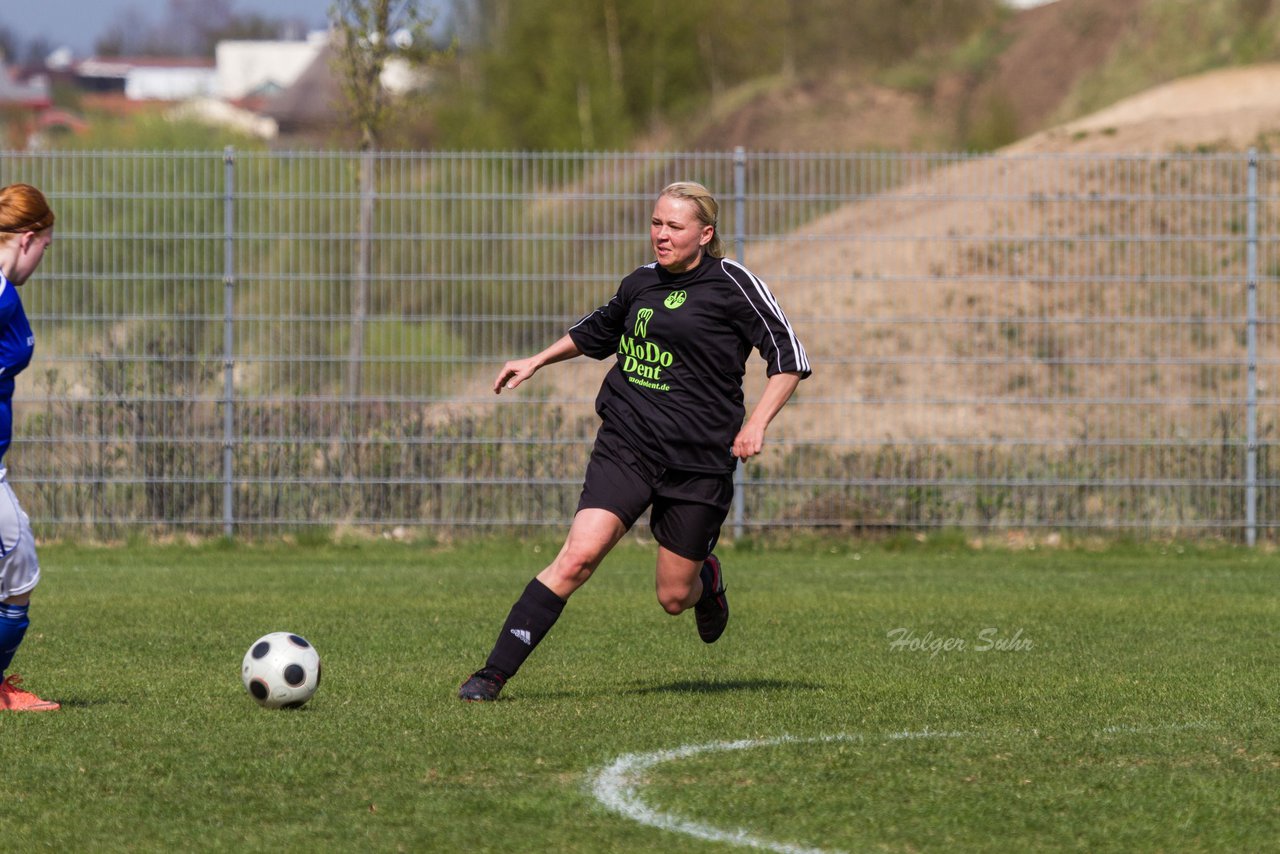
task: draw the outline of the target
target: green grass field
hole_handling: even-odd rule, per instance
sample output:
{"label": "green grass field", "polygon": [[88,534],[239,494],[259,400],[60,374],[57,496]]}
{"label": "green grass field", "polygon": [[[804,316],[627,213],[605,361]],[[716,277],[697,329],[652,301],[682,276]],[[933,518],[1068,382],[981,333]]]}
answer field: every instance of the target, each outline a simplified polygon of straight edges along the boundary
{"label": "green grass field", "polygon": [[[59,713],[0,716],[5,771],[0,776],[0,838],[13,851],[428,851],[617,852],[727,851],[742,843],[773,851],[1264,851],[1280,845],[1279,595],[1276,558],[1260,550],[1148,545],[1087,549],[973,550],[955,543],[878,545],[816,540],[767,548],[742,545],[723,550],[733,620],[719,644],[700,644],[690,614],[671,619],[653,600],[652,547],[624,543],[583,590],[498,703],[472,706],[455,700],[457,684],[482,662],[511,602],[558,544],[483,542],[448,548],[383,543],[234,546],[45,547],[29,637],[13,666],[32,690],[65,705]],[[324,656],[324,680],[313,702],[297,712],[260,710],[239,685],[240,658],[256,636],[281,628],[306,635]]]}

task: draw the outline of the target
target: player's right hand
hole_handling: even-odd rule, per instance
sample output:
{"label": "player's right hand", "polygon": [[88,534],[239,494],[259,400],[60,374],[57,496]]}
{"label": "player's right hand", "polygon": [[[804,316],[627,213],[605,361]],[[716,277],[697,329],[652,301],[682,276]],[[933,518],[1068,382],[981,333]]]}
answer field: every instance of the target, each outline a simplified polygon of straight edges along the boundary
{"label": "player's right hand", "polygon": [[508,361],[499,372],[493,384],[493,390],[495,394],[500,394],[503,389],[514,389],[535,373],[538,367],[535,359],[531,358]]}

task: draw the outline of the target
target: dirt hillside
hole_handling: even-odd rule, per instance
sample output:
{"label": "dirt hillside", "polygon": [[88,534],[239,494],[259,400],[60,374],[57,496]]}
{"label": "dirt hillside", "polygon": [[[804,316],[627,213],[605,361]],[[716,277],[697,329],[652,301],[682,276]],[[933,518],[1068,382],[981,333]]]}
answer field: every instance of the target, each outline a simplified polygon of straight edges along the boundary
{"label": "dirt hillside", "polygon": [[965,129],[988,120],[994,111],[1015,122],[1015,132],[1020,138],[1045,127],[1080,81],[1109,57],[1121,40],[1133,33],[1145,0],[1060,0],[1016,13],[1002,25],[996,39],[1002,48],[994,64],[980,71],[944,67],[927,91],[909,91],[882,85],[850,71],[836,71],[818,80],[779,81],[748,98],[740,93],[729,104],[712,105],[712,118],[695,137],[680,145],[687,150],[721,150],[741,145],[750,150],[787,152],[888,150],[954,150]]}
{"label": "dirt hillside", "polygon": [[[1203,366],[1238,361],[1238,342],[1223,328],[1132,322],[1134,316],[1232,314],[1191,280],[1149,288],[1114,282],[1117,245],[1086,237],[1152,227],[1190,236],[1222,230],[1202,222],[1192,205],[1086,208],[1081,200],[1113,193],[1115,176],[1094,160],[1028,158],[1041,153],[1133,154],[1245,148],[1280,133],[1280,64],[1218,71],[1169,83],[1071,123],[1033,135],[1002,150],[1003,157],[957,160],[862,201],[843,206],[780,240],[747,247],[747,264],[775,288],[814,358],[854,387],[857,416],[848,411],[848,388],[822,392],[816,383],[804,397],[817,402],[788,413],[786,432],[814,438],[1043,437],[1103,430],[1118,410],[1106,401],[1216,395],[1215,384],[1230,370]],[[1149,244],[1155,266],[1172,265],[1174,276],[1205,267],[1236,276],[1239,256],[1219,242],[1192,240],[1177,258]],[[594,394],[600,366],[577,363],[540,379],[539,395],[573,397]],[[1099,402],[1074,408],[1068,423],[1056,407],[982,402],[1031,396],[1085,396]],[[1191,189],[1209,196],[1220,192],[1213,170],[1195,170]],[[900,401],[952,397],[958,392],[975,403],[901,405]],[[1116,364],[1093,367],[1072,360],[1122,357]],[[747,397],[757,397],[761,378],[753,367]],[[1143,359],[1171,358],[1175,363],[1153,371]],[[1075,198],[1069,206],[1046,205],[1036,198]],[[837,366],[850,360],[861,366],[855,376]],[[982,201],[1009,191],[1015,200]],[[1074,323],[1040,321],[1082,317]]]}
{"label": "dirt hillside", "polygon": [[1174,81],[1123,100],[1096,113],[1031,136],[1005,149],[1008,153],[1061,152],[1164,152],[1208,150],[1243,150],[1266,141],[1280,132],[1280,63],[1224,69]]}
{"label": "dirt hillside", "polygon": [[1016,116],[1021,137],[1046,127],[1072,89],[1089,73],[1104,63],[1124,37],[1135,29],[1145,0],[1058,0],[1050,3],[1022,11],[1013,16],[1003,30],[1008,45],[998,58],[995,69],[976,87],[973,100],[978,103],[993,97],[1006,98]]}
{"label": "dirt hillside", "polygon": [[[788,435],[822,440],[1080,436],[1122,432],[1108,421],[1131,413],[1108,402],[1216,396],[1240,357],[1234,331],[1219,324],[1187,325],[1185,317],[1235,315],[1239,308],[1183,277],[1192,270],[1217,269],[1221,277],[1238,275],[1239,255],[1220,241],[1190,241],[1180,254],[1146,243],[1156,266],[1170,265],[1171,282],[1156,288],[1115,280],[1116,252],[1134,251],[1139,242],[1090,241],[1088,236],[1122,232],[1190,234],[1221,232],[1221,224],[1204,224],[1194,206],[1086,208],[1080,200],[1114,192],[1113,178],[1098,161],[1025,157],[1042,154],[1127,154],[1236,150],[1280,139],[1280,64],[1214,71],[1159,86],[1080,119],[1030,135],[998,152],[1008,157],[961,159],[831,212],[784,239],[747,247],[747,264],[774,287],[826,375],[812,385],[780,428]],[[877,148],[908,148],[920,107],[893,93],[834,79],[799,96],[769,95],[773,122],[753,108],[724,119],[720,130],[735,128],[756,141],[778,140],[756,148],[840,150],[819,140],[847,132],[847,140],[872,139],[870,126],[891,117],[900,124]],[[1084,65],[1061,68],[1051,46],[1066,16],[1132,14],[1139,1],[1120,0],[1105,14],[1094,0],[1063,0],[1019,16],[1031,45],[1043,38],[1044,73],[1001,72],[1030,79],[1020,96],[1048,115],[1070,87],[1060,77],[1084,73]],[[577,364],[542,377],[537,393],[553,398],[591,397],[598,383],[599,365]],[[1178,413],[1142,429],[1181,429],[1208,411]],[[1189,179],[1206,197],[1222,191],[1212,170],[1200,170]],[[782,140],[779,116],[804,114],[803,133]],[[1035,399],[1093,399],[1066,412]],[[751,368],[748,400],[759,395],[760,372]],[[1021,200],[984,203],[1004,187]],[[1036,197],[1076,199],[1068,206],[1046,205]],[[1212,434],[1215,427],[1194,425],[1196,435]],[[839,115],[822,119],[837,104]],[[957,395],[974,402],[955,405]]]}
{"label": "dirt hillside", "polygon": [[[1186,318],[1235,314],[1233,291],[1220,295],[1196,282],[1209,269],[1222,276],[1242,276],[1239,251],[1213,235],[1223,230],[1196,206],[1167,202],[1088,204],[1088,199],[1114,197],[1117,177],[1137,188],[1162,177],[1142,171],[1141,159],[1114,173],[1105,160],[1033,159],[1023,155],[1064,153],[1119,154],[1236,150],[1280,136],[1280,68],[1280,64],[1212,72],[1166,84],[1068,124],[1039,133],[999,151],[1004,157],[963,160],[826,215],[790,236],[749,250],[749,264],[762,278],[780,285],[790,315],[813,319],[804,334],[811,352],[829,363],[863,363],[853,380],[858,400],[887,400],[884,406],[862,405],[858,422],[816,408],[796,427],[802,435],[842,438],[1031,437],[1109,433],[1114,419],[1132,417],[1110,401],[1216,396],[1230,373],[1241,352],[1233,330],[1220,324],[1187,325]],[[1182,173],[1182,190],[1208,197],[1225,193],[1213,168],[1195,168]],[[1071,409],[983,401],[1064,395],[1097,401]],[[1208,414],[1193,406],[1180,415],[1168,408],[1169,424]],[[1150,286],[1120,279],[1139,270],[1161,282]],[[930,405],[927,400],[958,396],[975,401],[970,405]],[[1186,236],[1177,250],[1159,243],[1160,233]],[[1155,236],[1155,242],[1108,240],[1122,233]],[[847,271],[848,281],[832,281],[831,270]],[[1145,359],[1171,360],[1155,370]],[[1072,199],[1063,207],[1045,200]],[[923,401],[905,407],[893,400]]]}

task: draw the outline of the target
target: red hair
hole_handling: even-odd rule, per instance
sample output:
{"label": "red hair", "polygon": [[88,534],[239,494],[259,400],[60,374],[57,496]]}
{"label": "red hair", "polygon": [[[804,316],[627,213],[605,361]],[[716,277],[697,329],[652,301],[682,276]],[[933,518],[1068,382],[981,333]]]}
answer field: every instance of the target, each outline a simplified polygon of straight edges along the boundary
{"label": "red hair", "polygon": [[46,199],[40,190],[28,184],[16,183],[0,189],[0,233],[18,233],[43,231],[54,224],[55,216]]}

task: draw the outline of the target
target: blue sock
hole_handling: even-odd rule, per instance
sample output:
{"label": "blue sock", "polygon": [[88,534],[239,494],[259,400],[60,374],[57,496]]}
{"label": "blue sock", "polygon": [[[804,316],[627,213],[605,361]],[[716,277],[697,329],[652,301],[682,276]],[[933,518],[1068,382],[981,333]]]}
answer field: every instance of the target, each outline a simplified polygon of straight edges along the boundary
{"label": "blue sock", "polygon": [[22,641],[29,624],[28,613],[29,606],[23,605],[0,604],[0,679],[4,675]]}

